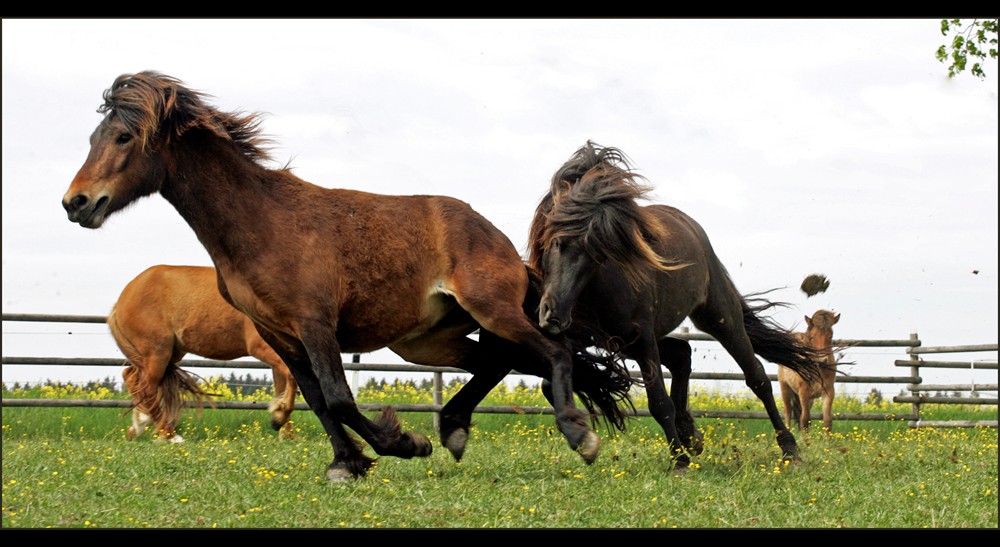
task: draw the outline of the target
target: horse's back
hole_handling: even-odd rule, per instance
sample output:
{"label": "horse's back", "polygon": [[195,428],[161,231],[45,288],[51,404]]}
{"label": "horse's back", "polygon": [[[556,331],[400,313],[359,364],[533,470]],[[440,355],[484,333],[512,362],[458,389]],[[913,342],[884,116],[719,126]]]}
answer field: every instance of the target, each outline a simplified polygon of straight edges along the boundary
{"label": "horse's back", "polygon": [[226,302],[219,293],[215,269],[211,267],[156,265],[144,271],[126,286],[114,308],[114,316],[119,328],[132,344],[161,347],[170,344],[176,353],[190,353],[214,359],[233,359],[247,354],[245,338],[246,317]]}
{"label": "horse's back", "polygon": [[740,297],[725,268],[716,255],[707,234],[698,222],[681,210],[668,205],[654,204],[646,207],[657,219],[666,231],[654,247],[661,256],[677,264],[688,264],[683,268],[659,273],[657,278],[660,285],[659,292],[671,296],[660,300],[660,313],[671,315],[683,314],[684,318],[706,305],[738,307]]}

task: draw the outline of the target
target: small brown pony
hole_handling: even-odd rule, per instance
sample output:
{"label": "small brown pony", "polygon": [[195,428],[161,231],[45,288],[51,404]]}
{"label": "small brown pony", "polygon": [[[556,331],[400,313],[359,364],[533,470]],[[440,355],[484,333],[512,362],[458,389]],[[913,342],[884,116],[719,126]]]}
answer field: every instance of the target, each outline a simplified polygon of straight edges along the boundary
{"label": "small brown pony", "polygon": [[272,368],[274,396],[268,406],[272,425],[283,439],[293,437],[290,419],[298,387],[286,365],[270,346],[260,337],[250,319],[228,304],[219,293],[216,271],[211,267],[156,265],[144,271],[126,285],[106,320],[112,335],[129,363],[122,375],[134,404],[132,423],[127,434],[129,440],[141,434],[148,425],[155,423],[160,438],[176,443],[184,440],[174,431],[183,405],[183,392],[193,395],[200,401],[207,396],[195,377],[176,364],[188,353],[219,360],[230,360],[252,355]]}
{"label": "small brown pony", "polygon": [[[91,150],[61,201],[70,221],[94,230],[135,200],[157,192],[173,205],[197,235],[216,267],[222,297],[253,321],[258,331],[288,365],[305,399],[328,433],[335,455],[325,474],[333,483],[365,476],[374,462],[344,427],[354,430],[379,455],[406,458],[430,456],[433,447],[425,435],[403,429],[391,406],[373,421],[359,411],[342,367],[342,353],[364,353],[387,347],[411,363],[457,368],[471,371],[476,388],[463,396],[468,384],[448,402],[461,401],[465,413],[516,364],[467,336],[478,328],[518,348],[524,348],[551,380],[551,397],[558,429],[588,465],[599,453],[600,437],[588,426],[588,416],[574,401],[574,351],[568,342],[546,336],[522,308],[529,290],[529,272],[516,248],[502,232],[465,202],[442,195],[389,196],[345,189],[324,188],[296,177],[288,168],[269,169],[258,115],[221,112],[175,78],[150,71],[119,76],[103,94],[103,119],[90,137]],[[468,438],[467,426],[441,427],[441,443],[459,460]]]}
{"label": "small brown pony", "polygon": [[837,372],[837,364],[832,347],[833,333],[833,325],[839,321],[841,315],[822,309],[815,312],[812,317],[804,316],[808,327],[804,333],[796,333],[797,337],[815,349],[823,355],[820,377],[811,381],[802,378],[797,372],[779,364],[777,376],[784,404],[784,412],[789,427],[795,426],[804,431],[809,428],[811,409],[815,398],[822,398],[823,424],[826,431],[832,431],[832,406],[835,394],[834,386]]}

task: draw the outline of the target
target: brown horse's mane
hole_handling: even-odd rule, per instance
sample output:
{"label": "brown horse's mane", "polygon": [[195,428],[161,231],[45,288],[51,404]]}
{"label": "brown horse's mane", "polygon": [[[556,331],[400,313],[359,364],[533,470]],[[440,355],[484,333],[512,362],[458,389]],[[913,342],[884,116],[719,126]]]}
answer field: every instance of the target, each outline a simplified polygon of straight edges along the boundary
{"label": "brown horse's mane", "polygon": [[97,109],[99,113],[118,117],[137,140],[141,141],[144,151],[155,145],[162,139],[166,141],[183,135],[191,129],[202,129],[231,142],[248,158],[258,163],[272,160],[266,146],[272,141],[261,134],[260,127],[262,115],[258,113],[222,112],[205,102],[209,95],[186,88],[180,80],[154,71],[145,71],[140,73],[120,75],[103,94],[104,103]]}
{"label": "brown horse's mane", "polygon": [[645,182],[645,177],[635,172],[622,152],[614,148],[599,146],[588,140],[553,176],[549,192],[543,197],[536,210],[529,232],[528,265],[541,272],[541,255],[557,237],[569,237],[581,242],[588,253],[597,261],[611,260],[620,266],[631,285],[637,286],[645,280],[652,269],[673,270],[685,267],[659,256],[650,245],[650,241],[669,237],[668,230],[637,201],[646,198],[653,188]]}

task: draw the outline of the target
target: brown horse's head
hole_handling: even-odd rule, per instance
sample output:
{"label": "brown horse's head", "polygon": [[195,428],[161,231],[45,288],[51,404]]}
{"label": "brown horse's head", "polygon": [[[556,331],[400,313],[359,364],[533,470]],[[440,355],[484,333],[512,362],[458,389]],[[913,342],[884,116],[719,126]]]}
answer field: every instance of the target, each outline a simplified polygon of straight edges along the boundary
{"label": "brown horse's head", "polygon": [[839,321],[840,315],[824,309],[820,309],[815,312],[812,317],[804,316],[807,324],[806,336],[813,348],[827,352],[832,352],[833,330],[832,326]]}
{"label": "brown horse's head", "polygon": [[179,80],[152,71],[120,75],[103,95],[104,102],[97,111],[105,116],[90,138],[91,149],[85,162],[74,178],[61,201],[70,221],[88,228],[99,228],[108,216],[140,198],[159,191],[171,169],[169,146],[194,129],[205,130],[218,137],[234,142],[245,154],[254,159],[267,159],[266,153],[260,148],[263,140],[258,133],[259,122],[256,115],[235,115],[221,113],[203,102],[204,95],[184,87]]}

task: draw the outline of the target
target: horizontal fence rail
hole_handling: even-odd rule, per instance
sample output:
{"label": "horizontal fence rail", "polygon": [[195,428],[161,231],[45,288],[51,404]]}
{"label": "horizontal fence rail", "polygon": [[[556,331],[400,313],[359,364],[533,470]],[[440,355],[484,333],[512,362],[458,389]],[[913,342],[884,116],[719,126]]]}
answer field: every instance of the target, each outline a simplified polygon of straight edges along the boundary
{"label": "horizontal fence rail", "polygon": [[[997,370],[997,360],[953,361],[924,361],[921,355],[997,351],[997,344],[923,347],[915,333],[910,338],[891,340],[833,340],[833,345],[840,349],[867,347],[904,348],[910,359],[894,360],[894,366],[911,368],[907,376],[870,376],[838,375],[836,383],[901,384],[913,394],[894,396],[892,402],[913,404],[912,412],[905,414],[856,413],[834,413],[834,420],[907,420],[910,427],[997,427],[997,421],[922,421],[919,408],[925,404],[957,404],[998,405],[998,397],[980,397],[930,396],[927,392],[997,391],[997,384],[924,384],[919,374],[919,368],[941,368]],[[434,404],[391,405],[398,412],[431,412],[437,414],[443,409],[441,388],[443,374],[470,374],[464,369],[406,364],[362,363],[358,354],[354,359],[343,363],[345,371],[369,372],[430,373],[434,378]],[[2,356],[2,365],[75,366],[121,366],[127,362],[121,358],[74,358]],[[126,400],[37,399],[5,399],[1,402],[4,407],[63,407],[130,408],[133,402]],[[87,323],[104,323],[107,316],[89,315],[6,314],[2,316],[4,322]],[[255,360],[226,361],[206,359],[184,359],[177,364],[185,368],[250,369],[271,369],[265,363]],[[474,408],[477,413],[554,414],[552,407],[522,407],[506,406],[481,406]],[[767,413],[746,411],[702,411],[691,409],[693,417],[748,419],[768,419]],[[220,409],[267,409],[267,402],[208,401],[204,406]],[[743,373],[691,372],[691,380],[745,380]],[[710,335],[688,331],[682,328],[670,336],[690,341],[717,342]],[[362,411],[375,411],[383,409],[385,405],[358,404]],[[634,409],[631,414],[637,416],[651,416],[647,409]],[[309,410],[307,403],[300,402],[295,405],[296,410]],[[199,406],[196,401],[185,401],[188,407]],[[641,374],[634,370],[629,373],[635,378],[641,378]],[[768,374],[769,381],[777,382],[776,374]],[[663,374],[666,379],[672,378],[670,372],[664,369]],[[813,413],[812,419],[822,419],[821,414]]]}

